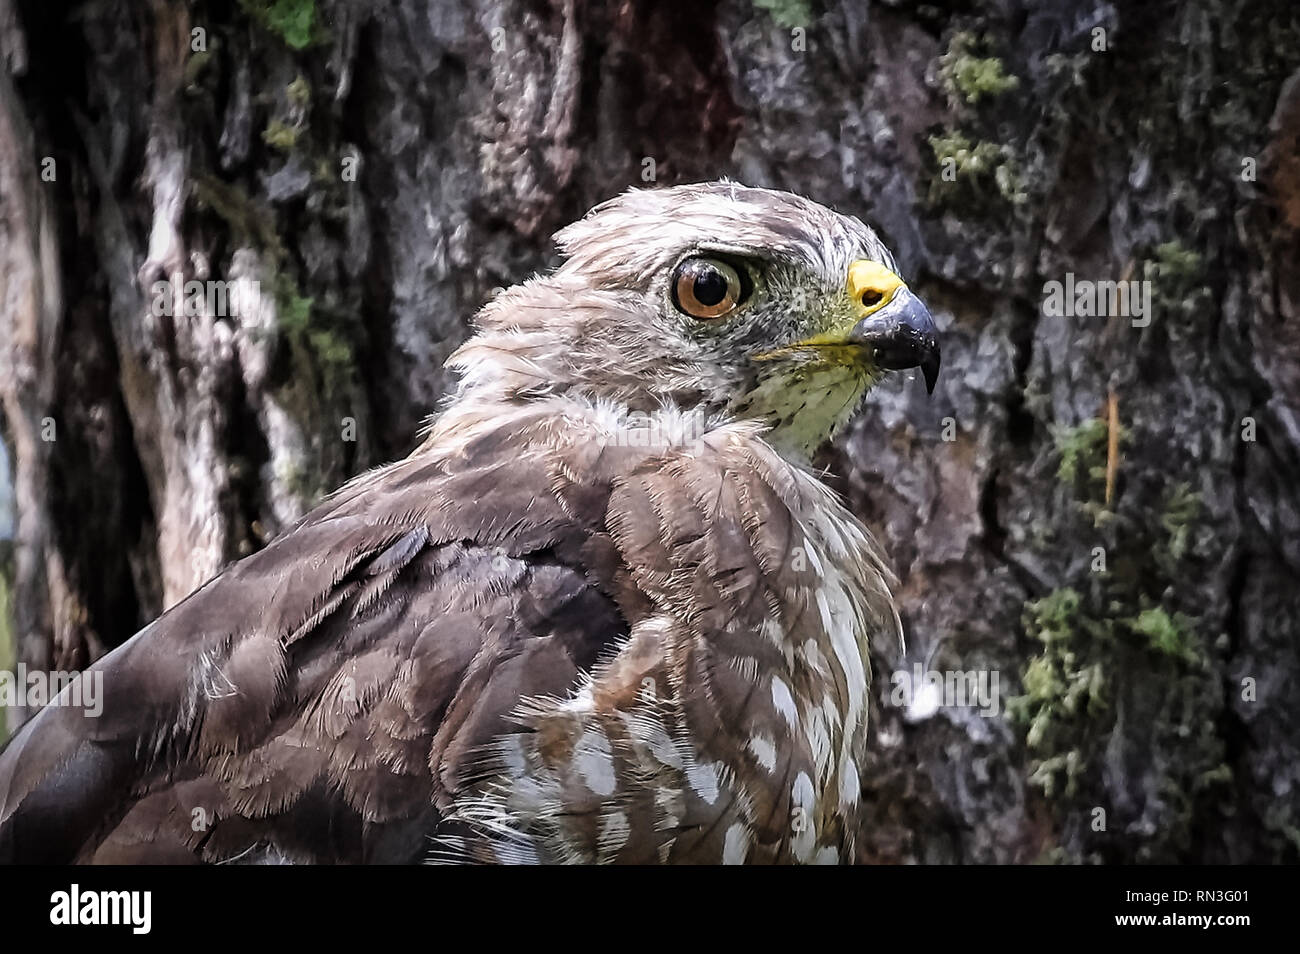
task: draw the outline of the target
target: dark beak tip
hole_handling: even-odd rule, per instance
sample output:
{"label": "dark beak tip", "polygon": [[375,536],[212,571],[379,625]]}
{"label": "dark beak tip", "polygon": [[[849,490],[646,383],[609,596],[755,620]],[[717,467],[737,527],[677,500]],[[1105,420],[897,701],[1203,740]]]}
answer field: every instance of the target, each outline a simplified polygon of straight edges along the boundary
{"label": "dark beak tip", "polygon": [[877,364],[885,370],[921,369],[928,393],[933,395],[940,369],[940,354],[935,325],[929,311],[909,290],[903,289],[886,306],[859,322],[850,335],[850,339],[872,347]]}
{"label": "dark beak tip", "polygon": [[928,395],[933,395],[938,378],[941,364],[939,351],[936,344],[921,363],[920,368],[923,374],[926,385]]}

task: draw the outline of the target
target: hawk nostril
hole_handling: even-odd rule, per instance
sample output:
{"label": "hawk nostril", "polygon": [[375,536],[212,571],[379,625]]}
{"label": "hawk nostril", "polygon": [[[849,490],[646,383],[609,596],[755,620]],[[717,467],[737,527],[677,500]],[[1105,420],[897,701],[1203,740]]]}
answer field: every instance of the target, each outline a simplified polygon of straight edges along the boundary
{"label": "hawk nostril", "polygon": [[882,292],[875,290],[868,290],[863,292],[860,299],[863,305],[867,307],[872,307],[880,303],[883,297]]}

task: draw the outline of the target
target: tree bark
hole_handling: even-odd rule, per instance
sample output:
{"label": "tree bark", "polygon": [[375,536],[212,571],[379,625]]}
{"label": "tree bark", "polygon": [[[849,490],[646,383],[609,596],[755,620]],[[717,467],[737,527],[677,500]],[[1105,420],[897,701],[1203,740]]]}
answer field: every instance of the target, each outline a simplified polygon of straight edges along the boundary
{"label": "tree bark", "polygon": [[[83,667],[230,563],[263,545],[349,476],[407,452],[449,383],[442,364],[489,293],[555,262],[548,234],[623,188],[727,176],[805,194],[875,224],[941,325],[945,370],[933,399],[904,379],[884,385],[826,459],[833,481],[882,538],[900,574],[908,646],[878,648],[873,766],[863,783],[873,822],[860,854],[870,861],[1297,861],[1300,846],[1300,333],[1300,23],[1288,0],[973,2],[956,14],[909,2],[562,0],[273,0],[62,3],[0,0],[0,425],[12,468],[11,538],[0,554],[18,660],[40,669]],[[1151,320],[1050,314],[1048,282],[1149,281]],[[997,676],[997,710],[911,693],[913,668]],[[261,295],[239,314],[183,293],[185,281],[220,281]]]}

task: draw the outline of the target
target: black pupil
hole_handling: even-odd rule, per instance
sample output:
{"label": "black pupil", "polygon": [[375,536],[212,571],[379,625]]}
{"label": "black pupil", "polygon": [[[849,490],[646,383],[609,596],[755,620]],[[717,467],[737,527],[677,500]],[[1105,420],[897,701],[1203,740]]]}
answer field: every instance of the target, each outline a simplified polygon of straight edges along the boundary
{"label": "black pupil", "polygon": [[728,283],[726,277],[719,271],[715,269],[708,269],[701,272],[695,279],[693,290],[696,300],[702,305],[709,307],[715,306],[724,300],[728,290]]}

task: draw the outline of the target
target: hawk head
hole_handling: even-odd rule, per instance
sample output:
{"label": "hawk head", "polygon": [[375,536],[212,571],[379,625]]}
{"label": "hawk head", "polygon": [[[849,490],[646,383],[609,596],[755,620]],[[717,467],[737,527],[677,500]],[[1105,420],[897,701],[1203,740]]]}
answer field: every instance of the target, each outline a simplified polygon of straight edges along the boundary
{"label": "hawk head", "polygon": [[450,365],[464,374],[460,396],[517,402],[563,393],[647,413],[665,405],[760,421],[770,428],[768,440],[784,449],[809,454],[850,418],[871,386],[887,371],[919,367],[931,392],[941,363],[935,328],[928,311],[898,276],[893,257],[868,226],[796,195],[715,182],[657,190],[632,190],[601,205],[556,236],[566,260],[560,269],[499,294],[478,316],[479,333],[455,354]]}

